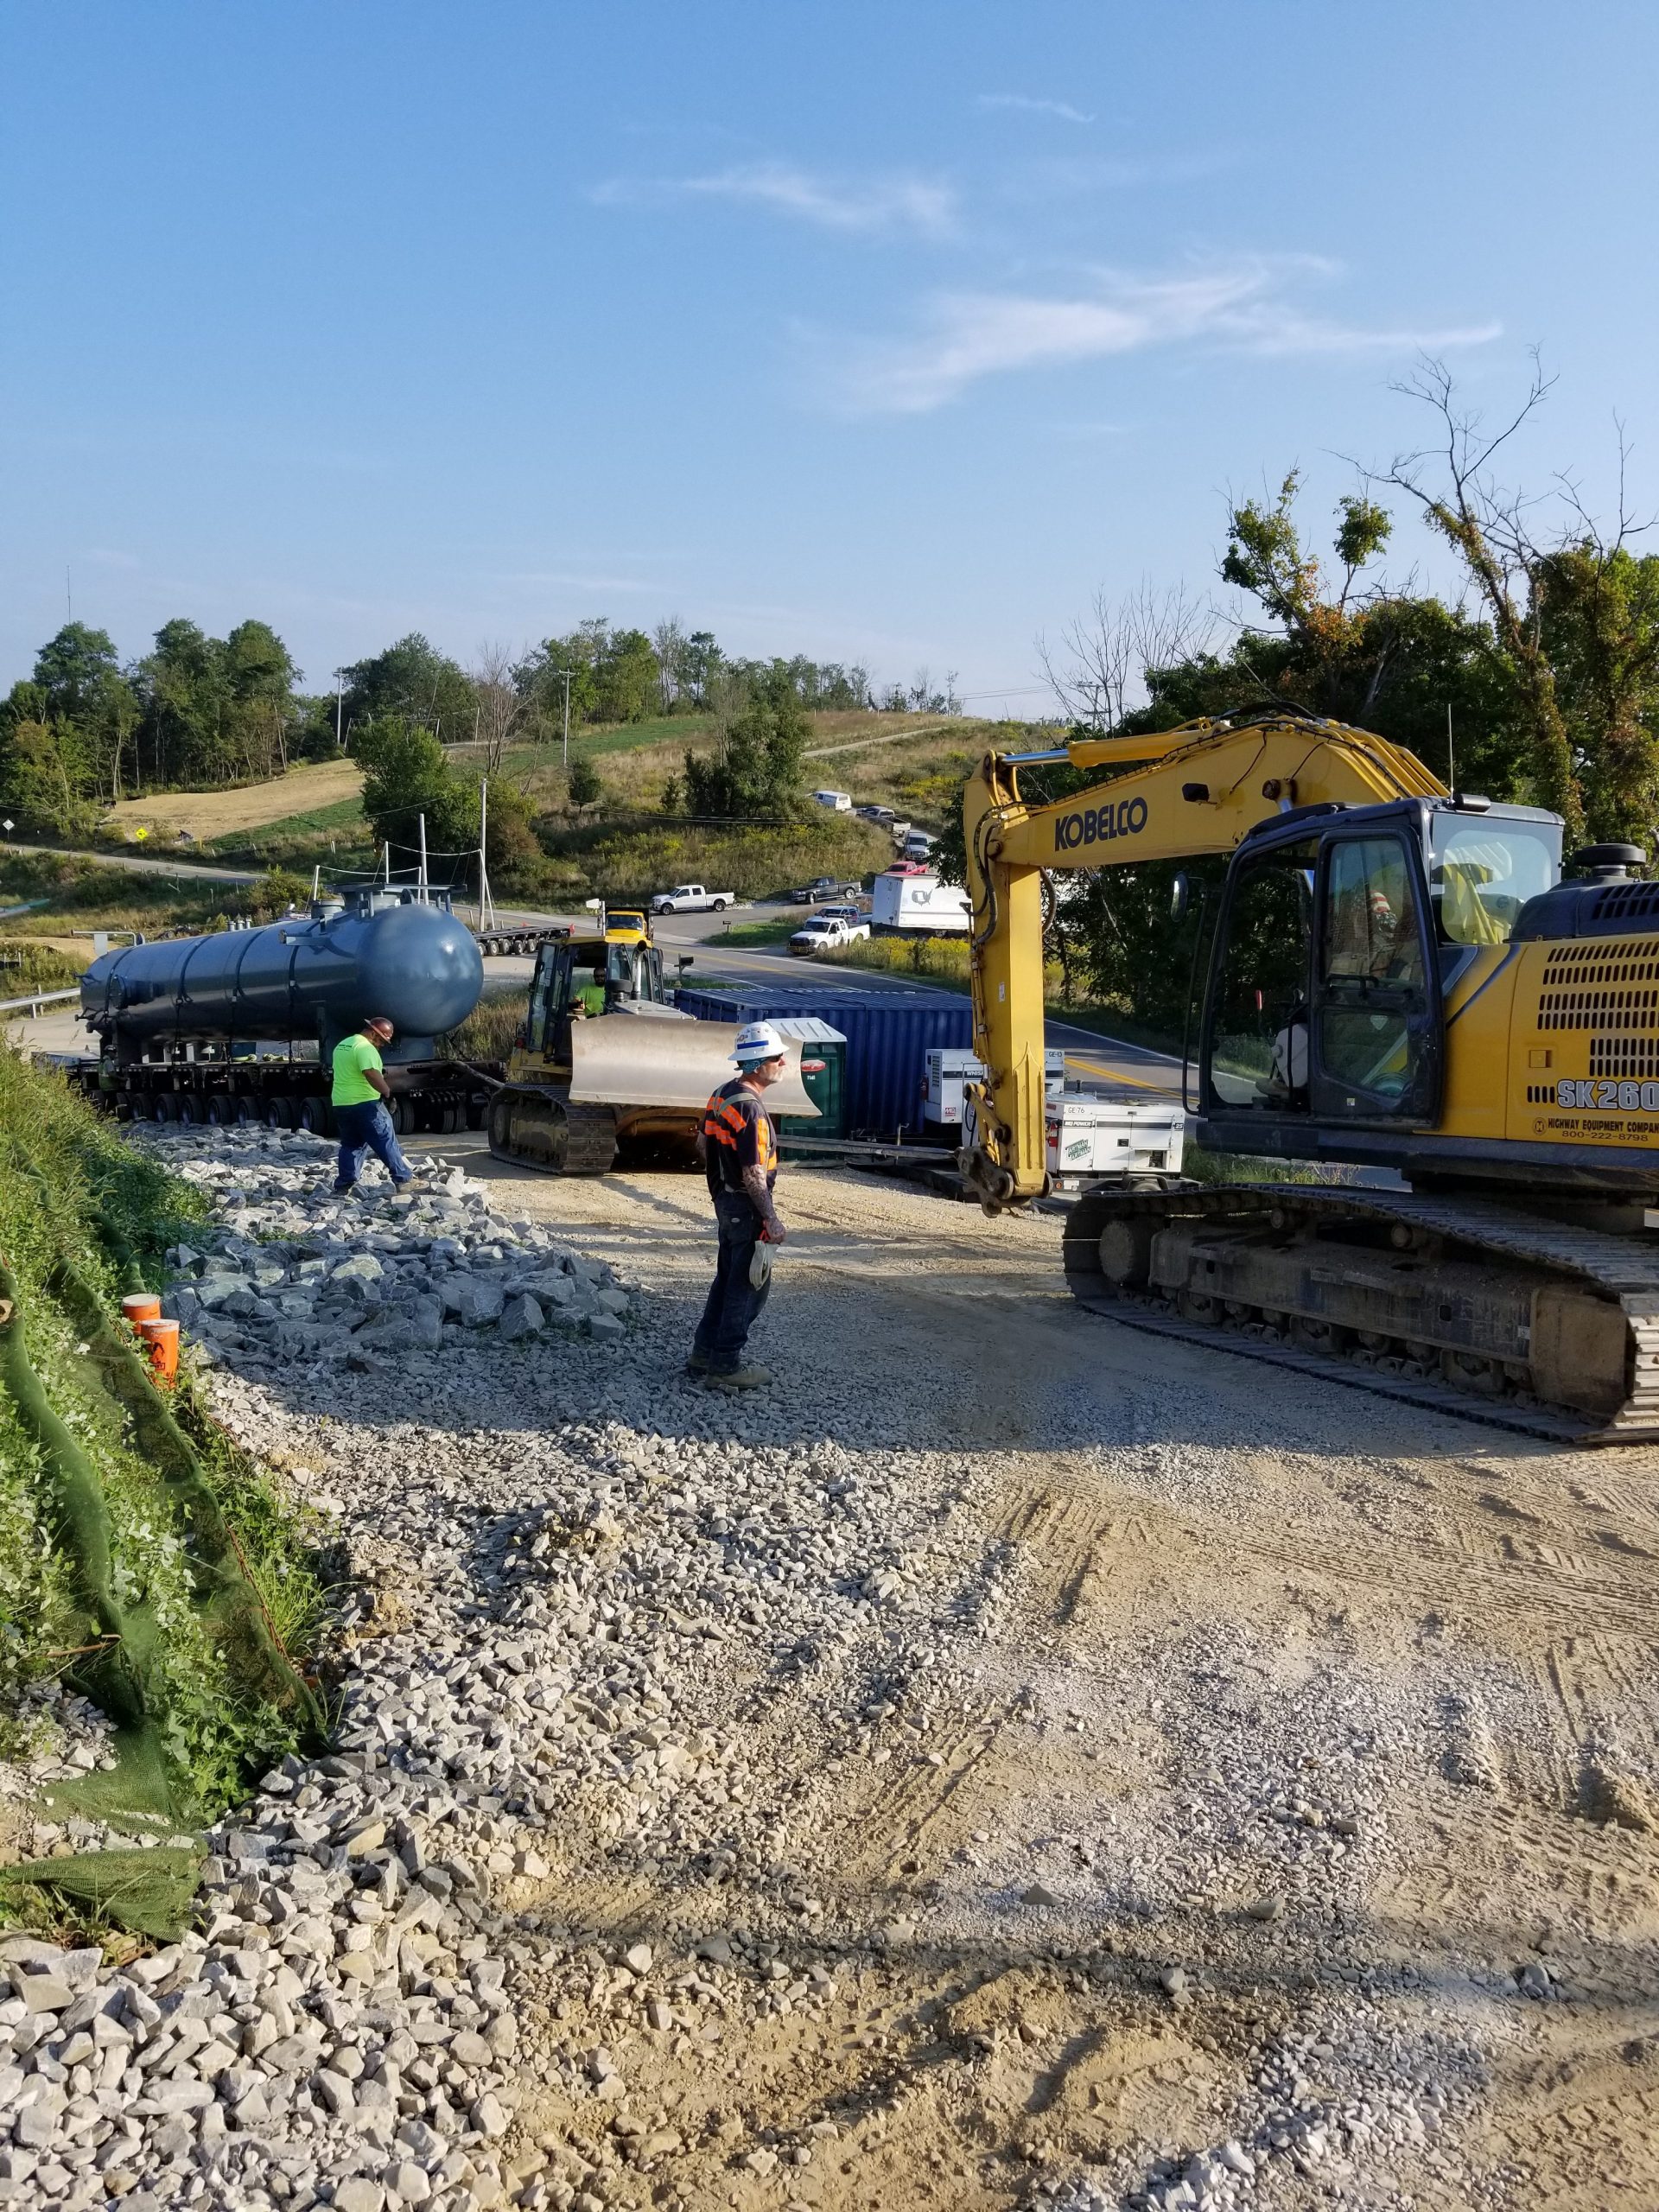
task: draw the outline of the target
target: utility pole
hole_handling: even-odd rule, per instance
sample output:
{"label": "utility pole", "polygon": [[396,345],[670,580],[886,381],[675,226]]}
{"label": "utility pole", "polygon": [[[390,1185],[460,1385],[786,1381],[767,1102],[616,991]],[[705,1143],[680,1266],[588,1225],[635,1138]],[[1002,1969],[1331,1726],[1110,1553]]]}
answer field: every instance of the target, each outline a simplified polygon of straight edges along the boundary
{"label": "utility pole", "polygon": [[425,815],[423,811],[417,816],[419,839],[419,901],[423,905],[428,903],[428,863]]}
{"label": "utility pole", "polygon": [[487,779],[480,780],[480,841],[478,851],[479,880],[479,929],[493,926],[495,917],[493,899],[488,881],[486,854],[487,811]]}
{"label": "utility pole", "polygon": [[1447,780],[1448,789],[1455,792],[1456,787],[1453,753],[1452,712],[1451,702],[1447,701],[1446,715],[1448,757],[1448,774]]}
{"label": "utility pole", "polygon": [[337,690],[337,707],[336,730],[337,749],[343,749],[344,737],[342,726],[343,709],[343,668],[336,670]]}
{"label": "utility pole", "polygon": [[569,712],[570,693],[570,672],[568,669],[561,671],[563,690],[562,757],[562,767],[568,772],[569,760]]}
{"label": "utility pole", "polygon": [[487,897],[487,878],[486,856],[487,802],[487,778],[480,778],[480,812],[478,856],[479,880],[479,925],[480,930],[486,926],[486,904]]}
{"label": "utility pole", "polygon": [[384,846],[384,880],[385,887],[389,889],[390,882],[390,841],[386,840]]}

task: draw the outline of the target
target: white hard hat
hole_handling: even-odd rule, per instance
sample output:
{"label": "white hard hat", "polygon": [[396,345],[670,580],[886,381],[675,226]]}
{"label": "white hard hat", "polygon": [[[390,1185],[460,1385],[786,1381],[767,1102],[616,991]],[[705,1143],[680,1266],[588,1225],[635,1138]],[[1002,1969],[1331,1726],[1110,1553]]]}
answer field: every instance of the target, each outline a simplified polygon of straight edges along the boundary
{"label": "white hard hat", "polygon": [[764,1061],[784,1056],[786,1047],[776,1030],[765,1021],[747,1026],[739,1031],[731,1057],[739,1063]]}

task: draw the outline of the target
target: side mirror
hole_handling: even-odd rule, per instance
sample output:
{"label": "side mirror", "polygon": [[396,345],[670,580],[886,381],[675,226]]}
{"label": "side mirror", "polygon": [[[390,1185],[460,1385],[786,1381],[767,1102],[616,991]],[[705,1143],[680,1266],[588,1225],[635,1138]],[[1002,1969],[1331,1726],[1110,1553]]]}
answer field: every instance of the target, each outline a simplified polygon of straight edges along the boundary
{"label": "side mirror", "polygon": [[1172,923],[1178,924],[1184,918],[1188,910],[1190,900],[1190,880],[1185,871],[1178,871],[1172,880],[1169,909],[1169,918]]}

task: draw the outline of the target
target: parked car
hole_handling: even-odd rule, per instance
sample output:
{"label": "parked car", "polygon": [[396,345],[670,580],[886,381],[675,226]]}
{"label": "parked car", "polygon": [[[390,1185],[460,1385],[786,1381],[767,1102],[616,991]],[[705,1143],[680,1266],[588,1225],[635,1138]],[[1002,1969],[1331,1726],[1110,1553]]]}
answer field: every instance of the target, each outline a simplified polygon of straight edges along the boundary
{"label": "parked car", "polygon": [[853,921],[820,912],[789,938],[789,951],[795,957],[810,957],[839,948],[859,939],[868,939],[871,934],[869,924],[861,918]]}
{"label": "parked car", "polygon": [[832,810],[842,812],[850,812],[854,804],[849,793],[834,790],[817,790],[810,795],[816,803]]}
{"label": "parked car", "polygon": [[711,911],[718,912],[739,903],[735,892],[713,892],[700,884],[682,884],[670,891],[654,895],[651,902],[652,912],[656,914],[680,913]]}
{"label": "parked car", "polygon": [[815,918],[834,918],[855,924],[868,919],[868,912],[866,906],[855,901],[843,904],[831,904],[820,907]]}
{"label": "parked car", "polygon": [[825,900],[856,897],[861,888],[858,883],[849,884],[838,880],[823,877],[795,890],[790,894],[794,904],[815,904]]}
{"label": "parked car", "polygon": [[912,830],[905,839],[902,849],[905,858],[910,861],[926,861],[938,839],[925,832]]}
{"label": "parked car", "polygon": [[896,819],[893,809],[878,804],[866,804],[856,807],[855,810],[858,817],[874,823],[885,826],[893,823]]}

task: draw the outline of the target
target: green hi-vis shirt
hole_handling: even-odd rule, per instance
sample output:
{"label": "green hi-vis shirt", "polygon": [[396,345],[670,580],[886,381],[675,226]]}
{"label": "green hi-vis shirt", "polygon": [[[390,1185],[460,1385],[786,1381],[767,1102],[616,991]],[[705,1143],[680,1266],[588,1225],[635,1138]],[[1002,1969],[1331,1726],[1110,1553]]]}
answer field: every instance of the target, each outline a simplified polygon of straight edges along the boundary
{"label": "green hi-vis shirt", "polygon": [[365,1079],[365,1071],[382,1071],[382,1056],[372,1040],[359,1033],[345,1038],[335,1048],[333,1057],[332,1104],[338,1106],[374,1102],[380,1096]]}

